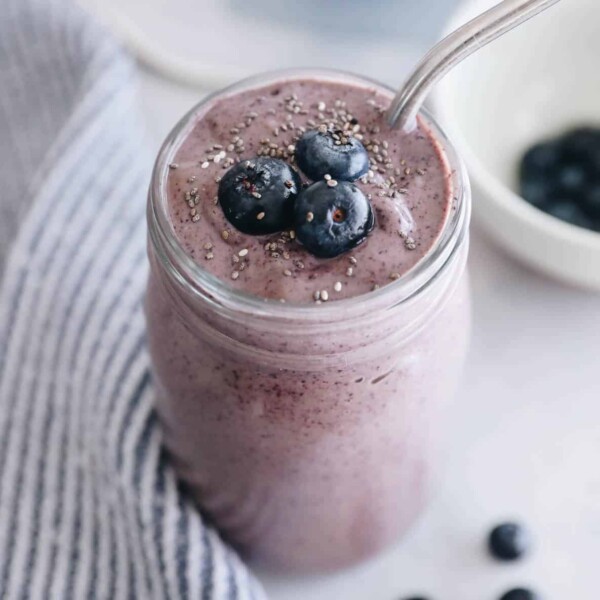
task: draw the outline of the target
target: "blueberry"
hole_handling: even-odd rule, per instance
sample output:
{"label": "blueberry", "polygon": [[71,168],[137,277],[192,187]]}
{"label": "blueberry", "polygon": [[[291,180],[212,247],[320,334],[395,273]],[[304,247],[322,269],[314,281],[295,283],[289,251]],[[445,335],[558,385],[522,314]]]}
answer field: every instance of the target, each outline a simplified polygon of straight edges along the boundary
{"label": "blueberry", "polygon": [[226,218],[235,228],[244,233],[252,235],[262,235],[275,233],[292,226],[294,202],[301,188],[301,182],[298,173],[284,161],[267,157],[260,157],[255,159],[240,162],[228,170],[220,182],[218,190],[218,199]]}
{"label": "blueberry", "polygon": [[545,212],[561,220],[571,224],[590,229],[592,229],[593,225],[592,221],[574,201],[564,200],[551,203],[541,208],[545,211]]}
{"label": "blueberry", "polygon": [[521,171],[522,177],[527,177],[531,174],[539,174],[548,172],[557,166],[561,159],[561,153],[558,145],[550,142],[533,145],[524,155],[521,162]]}
{"label": "blueberry", "polygon": [[584,193],[581,203],[581,207],[590,218],[596,220],[600,220],[600,183],[596,183],[588,188]]}
{"label": "blueberry", "polygon": [[314,181],[320,180],[327,174],[337,180],[353,181],[367,173],[369,168],[369,158],[367,152],[361,142],[347,132],[343,132],[339,130],[310,130],[304,133],[296,144],[295,156],[297,165],[304,173],[308,177]]}
{"label": "blueberry", "polygon": [[320,258],[332,258],[350,250],[363,242],[374,225],[374,216],[370,203],[358,187],[354,183],[333,180],[314,183],[300,193],[296,202],[294,222],[297,240],[305,247],[307,251]]}
{"label": "blueberry", "polygon": [[541,143],[530,148],[522,158],[519,175],[520,191],[523,198],[536,207],[540,207],[550,200],[554,193],[554,188],[552,176],[556,169],[560,165],[561,157],[558,146],[553,143]]}
{"label": "blueberry", "polygon": [[575,162],[579,164],[587,173],[589,177],[597,179],[600,174],[600,129],[589,127],[584,127],[573,130],[566,134],[559,140],[562,150],[563,156],[566,161]]}
{"label": "blueberry", "polygon": [[584,190],[589,182],[586,170],[582,163],[573,162],[562,165],[558,170],[556,174],[556,181],[559,188],[562,193],[569,197],[578,197]]}
{"label": "blueberry", "polygon": [[491,554],[497,559],[507,561],[519,559],[528,551],[530,544],[530,538],[528,533],[525,528],[518,524],[514,523],[505,523],[497,526],[491,531],[488,540],[488,547]]}
{"label": "blueberry", "polygon": [[521,194],[524,199],[534,206],[539,207],[543,206],[549,198],[550,193],[546,178],[540,177],[532,178],[530,178],[521,182]]}
{"label": "blueberry", "polygon": [[507,592],[501,596],[500,600],[539,600],[539,596],[530,590],[523,588],[516,588]]}
{"label": "blueberry", "polygon": [[600,152],[600,129],[589,127],[579,127],[568,132],[558,140],[567,158],[571,158],[576,160],[587,159],[588,157]]}

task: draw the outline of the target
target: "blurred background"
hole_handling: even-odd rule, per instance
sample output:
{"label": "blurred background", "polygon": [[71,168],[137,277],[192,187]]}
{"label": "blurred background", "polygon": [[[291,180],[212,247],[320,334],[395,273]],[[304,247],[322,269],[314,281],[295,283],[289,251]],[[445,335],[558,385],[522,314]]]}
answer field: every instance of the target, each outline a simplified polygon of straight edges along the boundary
{"label": "blurred background", "polygon": [[100,15],[148,62],[188,83],[224,85],[250,74],[276,68],[313,65],[350,69],[371,73],[373,77],[396,85],[402,73],[424,47],[436,39],[457,0],[379,0],[375,3],[362,0],[304,0],[300,2],[273,0],[151,0],[147,2],[110,0],[81,0]]}
{"label": "blurred background", "polygon": [[[562,284],[513,258],[491,237],[482,207],[473,228],[470,268],[474,297],[473,345],[466,373],[449,429],[453,440],[439,494],[424,517],[398,548],[355,570],[333,576],[292,580],[259,574],[273,600],[391,600],[415,593],[447,600],[482,600],[497,598],[502,591],[517,584],[534,587],[550,600],[597,600],[600,580],[597,564],[600,553],[600,433],[600,298],[593,292]],[[397,87],[416,60],[441,34],[464,4],[456,0],[305,0],[301,2],[271,0],[80,0],[111,28],[139,59],[141,99],[154,151],[177,120],[206,93],[241,77],[269,69],[293,66],[329,66],[359,72]],[[542,17],[535,36],[523,30],[517,52],[503,63],[502,76],[507,77],[513,66],[521,78],[492,86],[501,102],[493,103],[484,93],[499,63],[492,60],[477,70],[471,66],[469,84],[458,88],[462,119],[472,119],[493,163],[496,140],[520,140],[505,168],[514,171],[520,154],[533,139],[521,139],[536,115],[535,136],[558,128],[552,116],[561,113],[561,127],[578,122],[568,111],[577,92],[570,81],[559,98],[560,74],[552,74],[552,55],[545,47],[565,47],[563,54],[577,46],[579,22],[600,23],[600,11],[593,21],[587,15],[561,32],[558,13]],[[535,537],[535,550],[528,559],[514,566],[499,566],[486,556],[483,546],[488,527],[507,518],[527,522]],[[565,60],[571,78],[587,79],[596,68],[591,47],[582,45],[578,60]],[[512,118],[527,99],[520,97],[521,85],[536,90],[529,110]],[[474,197],[475,208],[485,206],[487,191],[477,184]],[[574,235],[572,226],[543,222],[567,237]],[[591,2],[564,2],[564,11],[578,11],[577,4],[595,10]],[[491,53],[507,55],[512,43],[509,37]],[[533,85],[542,71],[553,84],[551,88]],[[600,234],[586,233],[585,242],[598,249]],[[600,118],[600,91],[594,104]],[[600,266],[584,262],[588,272]],[[456,114],[447,109],[445,114],[451,122]],[[540,57],[550,57],[542,69]],[[559,242],[551,248],[561,255]],[[493,2],[477,2],[477,9]]]}
{"label": "blurred background", "polygon": [[288,67],[318,66],[345,69],[365,74],[394,86],[399,85],[405,73],[437,38],[459,0],[380,0],[375,3],[362,0],[306,0],[299,2],[271,0],[151,0],[78,0],[117,34],[140,61],[144,69],[142,83],[147,92],[142,95],[152,115],[150,126],[159,144],[177,119],[205,93],[232,83],[244,77],[264,71]]}

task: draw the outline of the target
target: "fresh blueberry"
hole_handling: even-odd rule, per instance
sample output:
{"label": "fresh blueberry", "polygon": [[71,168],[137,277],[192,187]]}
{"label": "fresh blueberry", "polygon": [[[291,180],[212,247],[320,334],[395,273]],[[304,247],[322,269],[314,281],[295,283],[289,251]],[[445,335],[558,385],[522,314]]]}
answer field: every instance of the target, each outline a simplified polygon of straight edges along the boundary
{"label": "fresh blueberry", "polygon": [[539,600],[539,596],[532,591],[524,588],[516,588],[507,592],[501,596],[500,600]]}
{"label": "fresh blueberry", "polygon": [[538,177],[532,177],[521,182],[521,194],[525,200],[534,206],[541,207],[547,202],[550,196],[550,191],[546,178],[537,176]]}
{"label": "fresh blueberry", "polygon": [[327,130],[323,128],[319,130],[309,130],[302,135],[296,144],[295,156],[297,165],[307,177],[315,181],[322,179],[327,174],[337,180],[354,181],[369,171],[369,158],[366,150],[361,142],[347,132],[339,130]]}
{"label": "fresh blueberry", "polygon": [[521,162],[519,176],[521,196],[536,207],[542,207],[553,197],[555,187],[552,176],[561,162],[561,155],[558,146],[553,143],[540,143],[530,148],[523,157]]}
{"label": "fresh blueberry", "polygon": [[559,146],[551,141],[534,145],[524,154],[521,164],[521,176],[526,178],[532,174],[536,174],[547,173],[558,165],[561,159],[561,152]]}
{"label": "fresh blueberry", "polygon": [[588,180],[593,180],[597,181],[600,177],[600,129],[592,127],[582,127],[571,131],[558,140],[562,150],[563,159],[568,163],[575,163],[586,172]]}
{"label": "fresh blueberry", "polygon": [[497,526],[491,531],[488,540],[488,547],[491,554],[496,558],[500,560],[509,561],[519,559],[528,551],[530,544],[530,537],[526,529],[521,525],[514,523],[505,523]]}
{"label": "fresh blueberry", "polygon": [[374,216],[370,203],[358,187],[354,183],[332,180],[316,182],[302,191],[296,201],[294,221],[297,239],[310,253],[320,258],[331,258],[353,249],[364,241],[374,225]]}
{"label": "fresh blueberry", "polygon": [[570,200],[563,200],[554,202],[542,207],[545,212],[565,222],[585,228],[592,229],[593,225],[592,221],[576,203]]}
{"label": "fresh blueberry", "polygon": [[567,132],[559,141],[564,153],[567,158],[578,160],[584,160],[593,155],[600,152],[600,129],[591,127],[580,127]]}
{"label": "fresh blueberry", "polygon": [[241,162],[231,168],[220,181],[218,191],[218,200],[227,219],[235,228],[244,233],[252,235],[262,235],[275,233],[291,226],[293,218],[294,202],[301,188],[301,182],[298,173],[285,162],[276,158],[261,157]]}
{"label": "fresh blueberry", "polygon": [[589,183],[588,176],[585,168],[582,163],[572,162],[560,166],[556,174],[556,182],[561,192],[568,197],[577,197],[582,193]]}
{"label": "fresh blueberry", "polygon": [[600,183],[596,183],[588,188],[585,192],[581,203],[581,207],[590,218],[594,220],[600,220]]}

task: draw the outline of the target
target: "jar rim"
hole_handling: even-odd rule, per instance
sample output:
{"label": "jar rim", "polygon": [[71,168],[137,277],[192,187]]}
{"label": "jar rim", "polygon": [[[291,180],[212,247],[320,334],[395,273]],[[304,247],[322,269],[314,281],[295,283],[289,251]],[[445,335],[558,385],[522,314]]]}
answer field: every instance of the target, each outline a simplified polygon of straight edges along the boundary
{"label": "jar rim", "polygon": [[276,299],[264,298],[234,288],[228,281],[210,273],[188,255],[174,233],[170,223],[166,198],[166,185],[170,164],[183,139],[195,122],[196,114],[216,99],[258,86],[268,85],[283,79],[287,81],[309,77],[324,80],[345,81],[372,86],[387,93],[395,93],[393,88],[368,77],[334,69],[300,69],[296,68],[267,72],[244,79],[232,85],[207,95],[182,117],[171,131],[162,145],[154,165],[150,185],[147,212],[149,237],[160,260],[177,282],[193,295],[203,299],[217,307],[248,315],[278,319],[304,319],[312,321],[333,321],[362,313],[372,307],[390,307],[406,301],[427,288],[446,264],[450,262],[467,234],[471,209],[470,187],[466,167],[449,139],[428,110],[421,108],[418,118],[431,132],[440,145],[440,149],[450,169],[454,210],[450,210],[439,236],[426,254],[409,270],[398,279],[378,289],[355,296],[317,305],[313,303],[283,302]]}

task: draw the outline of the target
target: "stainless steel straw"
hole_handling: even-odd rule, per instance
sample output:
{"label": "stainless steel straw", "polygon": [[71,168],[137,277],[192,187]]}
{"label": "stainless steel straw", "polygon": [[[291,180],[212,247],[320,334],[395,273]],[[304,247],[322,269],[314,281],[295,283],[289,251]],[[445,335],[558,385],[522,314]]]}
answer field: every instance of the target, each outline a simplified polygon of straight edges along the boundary
{"label": "stainless steel straw", "polygon": [[430,50],[418,64],[399,90],[389,109],[387,117],[391,126],[409,129],[413,126],[417,114],[427,95],[435,83],[456,65],[476,51],[515,27],[558,2],[560,0],[504,0],[498,4],[465,24],[442,40]]}

